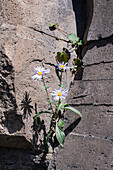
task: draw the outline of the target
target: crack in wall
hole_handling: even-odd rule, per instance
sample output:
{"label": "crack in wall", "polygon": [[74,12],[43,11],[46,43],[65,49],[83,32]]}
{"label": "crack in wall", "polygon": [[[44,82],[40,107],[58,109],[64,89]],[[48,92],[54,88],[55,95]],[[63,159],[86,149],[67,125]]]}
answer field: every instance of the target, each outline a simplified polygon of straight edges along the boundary
{"label": "crack in wall", "polygon": [[82,66],[86,67],[89,67],[94,65],[105,64],[113,63],[113,61],[103,61],[95,63],[84,65]]}
{"label": "crack in wall", "polygon": [[113,106],[113,104],[109,103],[67,103],[71,106]]}
{"label": "crack in wall", "polygon": [[70,135],[81,137],[87,138],[86,137],[100,140],[110,141],[110,143],[113,139],[108,139],[105,137],[96,136],[91,134],[85,134],[81,133],[83,134],[79,133],[71,132]]}
{"label": "crack in wall", "polygon": [[30,63],[38,61],[38,62],[42,62],[46,59],[44,58],[42,59],[34,59],[31,61],[30,62]]}
{"label": "crack in wall", "polygon": [[60,40],[65,42],[68,43],[69,43],[69,40],[66,40],[55,36],[47,33],[41,30],[39,30],[33,27],[27,27],[35,31],[48,36],[56,39],[56,40]]}
{"label": "crack in wall", "polygon": [[90,96],[88,94],[86,95],[82,95],[74,97],[71,99],[76,99],[85,97]]}
{"label": "crack in wall", "polygon": [[41,64],[45,64],[56,68],[57,66],[55,64],[51,63],[45,62],[45,58],[41,59],[42,60],[38,59],[34,59],[29,63],[36,62],[37,61],[43,63]]}
{"label": "crack in wall", "polygon": [[89,46],[91,50],[93,47],[94,46],[98,46],[96,47],[104,46],[109,43],[113,44],[113,34],[110,34],[112,35],[102,38],[101,36],[99,39],[95,40],[91,40],[86,42],[85,45],[85,46]]}
{"label": "crack in wall", "polygon": [[109,81],[113,81],[113,79],[88,79],[86,80],[81,80],[83,81],[87,81],[91,82],[96,81],[107,81],[105,80]]}
{"label": "crack in wall", "polygon": [[103,38],[102,37],[97,40],[91,40],[86,42],[83,46],[81,51],[82,59],[86,54],[89,49],[90,50],[96,46],[97,48],[106,46],[108,44],[112,44],[113,46],[113,34],[110,35],[110,36]]}
{"label": "crack in wall", "polygon": [[52,66],[56,68],[57,66],[56,65],[51,63],[47,63],[45,62],[44,64]]}

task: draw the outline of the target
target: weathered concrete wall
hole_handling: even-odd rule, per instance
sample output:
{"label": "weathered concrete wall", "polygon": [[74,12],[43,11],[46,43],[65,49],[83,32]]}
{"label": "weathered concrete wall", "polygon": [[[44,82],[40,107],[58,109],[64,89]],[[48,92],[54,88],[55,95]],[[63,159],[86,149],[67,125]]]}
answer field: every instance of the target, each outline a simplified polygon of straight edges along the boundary
{"label": "weathered concrete wall", "polygon": [[[90,2],[87,0],[74,1],[66,0],[59,0],[51,1],[45,0],[41,1],[37,0],[1,0],[0,3],[0,52],[0,125],[0,170],[30,170],[53,169],[62,170],[69,169],[87,170],[92,169],[104,169],[108,170],[113,168],[113,139],[112,135],[113,131],[113,94],[112,90],[113,80],[113,40],[112,31],[113,25],[112,18],[113,4],[112,0],[91,0]],[[69,33],[76,33],[76,22],[78,34],[84,41],[85,45],[81,52],[83,58],[83,75],[80,73],[81,80],[75,80],[71,86],[67,99],[67,101],[81,112],[83,116],[81,120],[71,112],[66,112],[65,121],[66,129],[65,131],[67,136],[66,139],[64,149],[59,147],[55,148],[55,152],[52,159],[52,152],[47,155],[43,152],[44,144],[44,135],[48,129],[49,116],[43,116],[40,120],[40,125],[37,129],[33,130],[33,117],[37,111],[47,108],[47,103],[45,101],[46,96],[41,85],[30,78],[33,74],[33,67],[42,64],[52,71],[47,80],[50,86],[50,91],[57,86],[57,76],[52,74],[55,69],[56,62],[55,55],[57,51],[62,51],[62,47],[66,47],[66,43],[62,41],[57,41],[49,35],[59,36],[64,39],[64,36],[56,31],[54,33],[49,31],[48,26],[50,22],[58,23],[62,29]],[[26,94],[30,102],[29,107],[22,111],[22,102],[28,101],[25,96]],[[69,80],[67,84],[69,87]]]}

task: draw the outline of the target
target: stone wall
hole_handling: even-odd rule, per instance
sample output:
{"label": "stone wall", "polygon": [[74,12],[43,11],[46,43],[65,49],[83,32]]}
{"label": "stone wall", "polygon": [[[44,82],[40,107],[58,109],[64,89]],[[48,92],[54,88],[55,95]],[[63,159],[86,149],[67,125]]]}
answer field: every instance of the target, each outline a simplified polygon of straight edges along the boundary
{"label": "stone wall", "polygon": [[[20,169],[24,170],[41,169],[45,169],[48,165],[48,161],[52,155],[52,151],[47,155],[43,152],[44,148],[44,139],[45,135],[49,129],[50,119],[49,115],[44,115],[38,120],[39,126],[34,128],[33,123],[33,118],[38,111],[44,110],[48,108],[48,104],[45,99],[46,99],[46,95],[43,88],[42,84],[38,82],[32,80],[31,77],[34,73],[33,72],[34,67],[43,65],[45,68],[49,68],[51,72],[46,80],[50,88],[50,92],[56,88],[57,88],[58,80],[57,75],[52,73],[56,71],[56,52],[58,51],[62,52],[63,47],[67,47],[67,43],[61,40],[57,41],[55,37],[59,36],[61,39],[65,36],[57,31],[53,32],[49,31],[49,24],[52,22],[58,23],[62,29],[70,33],[72,32],[76,32],[75,16],[73,10],[72,3],[68,0],[59,0],[51,1],[45,0],[41,1],[37,0],[0,0],[0,71],[0,149],[0,169]],[[63,80],[66,82],[66,86],[69,86],[69,79],[70,81],[69,73],[67,76],[67,80]]]}
{"label": "stone wall", "polygon": [[[77,0],[56,0],[52,1],[48,0],[41,1],[37,0],[0,0],[0,40],[0,100],[0,170],[22,170],[61,169],[78,170],[83,169],[87,170],[92,169],[113,169],[113,140],[112,136],[113,130],[113,125],[112,121],[113,117],[113,94],[112,90],[113,78],[113,57],[112,52],[113,38],[113,34],[112,30],[113,26],[112,18],[113,4],[112,0],[93,0],[89,1]],[[67,80],[64,80],[69,89],[69,93],[67,97],[67,101],[81,112],[83,116],[81,120],[71,112],[66,112],[65,117],[65,132],[67,136],[65,143],[64,148],[57,146],[53,153],[52,149],[47,155],[44,151],[44,137],[49,127],[50,117],[43,115],[39,120],[39,126],[37,128],[33,126],[33,117],[37,111],[39,111],[48,107],[48,105],[45,101],[46,96],[40,84],[30,79],[33,74],[33,68],[38,65],[43,65],[51,70],[51,72],[47,80],[50,87],[50,91],[57,87],[57,75],[51,73],[56,70],[56,61],[55,56],[57,51],[62,51],[62,48],[68,45],[63,41],[58,41],[52,36],[59,36],[64,39],[64,36],[57,31],[51,33],[48,27],[50,22],[58,23],[62,29],[69,33],[74,33],[78,32],[78,34],[84,42],[84,46],[79,52],[79,57],[83,57],[83,66],[79,70],[73,81],[70,78],[70,72],[67,76]],[[25,107],[23,108],[23,102]]]}
{"label": "stone wall", "polygon": [[[65,122],[67,125],[66,131],[68,135],[65,142],[64,149],[60,148],[56,152],[52,161],[48,169],[73,170],[113,170],[113,107],[113,51],[113,22],[111,14],[113,10],[113,1],[102,0],[93,0],[93,13],[91,22],[87,22],[91,25],[86,26],[86,31],[84,34],[84,38],[85,44],[82,50],[83,64],[83,72],[81,80],[75,80],[71,87],[68,95],[67,100],[71,105],[80,110],[83,116],[81,120],[74,115],[70,112],[66,112],[65,118]],[[87,29],[89,27],[88,35],[86,42]],[[87,21],[87,16],[85,20]],[[70,125],[70,127],[67,126]]]}

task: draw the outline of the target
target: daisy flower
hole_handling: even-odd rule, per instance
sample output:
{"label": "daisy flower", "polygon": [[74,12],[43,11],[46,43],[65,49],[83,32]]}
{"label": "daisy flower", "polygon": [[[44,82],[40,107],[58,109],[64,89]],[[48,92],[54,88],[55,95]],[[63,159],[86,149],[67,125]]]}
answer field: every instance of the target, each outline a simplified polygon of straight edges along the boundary
{"label": "daisy flower", "polygon": [[67,65],[67,63],[61,62],[63,63],[58,63],[57,65],[58,69],[63,69],[65,72],[65,70],[69,70],[70,69]]}
{"label": "daisy flower", "polygon": [[65,99],[66,93],[67,95],[68,90],[65,89],[63,90],[62,91],[60,87],[57,91],[55,88],[55,91],[52,91],[54,92],[50,95],[55,96],[54,99],[54,101],[58,101],[60,98],[60,100]]}
{"label": "daisy flower", "polygon": [[45,74],[50,72],[50,70],[48,69],[43,68],[45,67],[35,67],[33,71],[36,73],[32,76],[33,81],[34,80],[41,80],[42,78]]}

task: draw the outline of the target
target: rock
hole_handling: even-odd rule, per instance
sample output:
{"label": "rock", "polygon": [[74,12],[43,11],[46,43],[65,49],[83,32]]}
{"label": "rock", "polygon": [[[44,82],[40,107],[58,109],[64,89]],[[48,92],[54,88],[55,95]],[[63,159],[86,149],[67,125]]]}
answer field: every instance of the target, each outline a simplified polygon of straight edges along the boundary
{"label": "rock", "polygon": [[[92,169],[113,169],[113,158],[112,153],[113,143],[113,139],[112,135],[113,131],[112,119],[113,109],[113,99],[112,95],[113,77],[113,66],[112,47],[113,43],[112,28],[112,0],[93,0],[95,1],[81,0],[76,2],[68,0],[55,0],[52,2],[48,0],[44,1],[34,0],[6,0],[0,3],[0,69],[0,154],[0,169],[15,170],[28,170],[62,169],[83,169],[87,170]],[[66,79],[63,78],[66,87],[70,87],[67,100],[71,105],[79,110],[83,115],[82,119],[72,112],[67,111],[65,114],[65,127],[66,139],[64,149],[58,146],[54,150],[54,155],[52,148],[49,149],[50,153],[45,153],[45,137],[49,129],[51,119],[50,115],[43,115],[38,118],[38,126],[34,126],[33,116],[39,111],[48,109],[48,104],[45,99],[47,97],[43,88],[42,83],[32,80],[31,77],[34,73],[33,72],[34,67],[42,65],[46,68],[50,68],[50,73],[47,75],[46,82],[50,86],[49,91],[50,92],[58,87],[59,80],[56,74],[52,73],[56,71],[56,58],[55,58],[57,51],[62,52],[63,47],[67,49],[67,43],[62,40],[57,41],[55,37],[59,37],[67,40],[66,36],[57,30],[55,32],[51,32],[48,27],[51,22],[57,23],[65,32],[78,34],[85,43],[88,39],[82,50],[83,64],[78,70],[78,77],[75,76],[76,81],[71,83],[70,73],[68,71]],[[70,55],[72,56],[76,55],[76,51]],[[77,21],[77,27],[75,21]]]}
{"label": "rock", "polygon": [[72,106],[80,111],[82,115],[82,120],[78,119],[78,115],[74,113],[69,111],[65,113],[65,132],[66,136],[64,148],[59,147],[59,151],[55,154],[52,160],[48,169],[64,169],[62,170],[69,169],[84,169],[88,170],[89,169],[112,169],[113,165],[112,159],[113,159],[112,155],[113,141],[112,133],[113,129],[112,119],[113,113],[112,89],[112,84],[113,80],[109,81],[110,80],[97,81],[94,79],[93,81],[89,80],[78,80],[71,88],[67,98],[67,102]]}
{"label": "rock", "polygon": [[83,65],[90,65],[105,63],[109,63],[111,62],[112,64],[113,58],[112,54],[113,50],[112,48],[113,38],[112,38],[108,41],[105,40],[101,41],[95,41],[91,43],[88,47],[87,49],[87,46],[84,50],[83,48],[83,57],[84,55],[83,61]]}
{"label": "rock", "polygon": [[[73,133],[68,136],[64,145],[65,149],[60,149],[59,153],[56,157],[56,169],[60,169],[64,170],[66,169],[68,170],[72,169],[77,170],[84,169],[88,170],[89,169],[112,169],[113,164],[112,160],[113,158],[111,149],[113,145],[113,142],[103,139],[99,139],[94,137],[86,136],[81,134],[80,133],[78,137],[77,135]],[[54,167],[53,169],[55,169]]]}
{"label": "rock", "polygon": [[[92,169],[103,169],[108,170],[113,168],[113,158],[112,154],[113,144],[113,139],[112,135],[113,131],[113,96],[112,88],[113,84],[113,46],[113,39],[111,27],[112,23],[110,14],[109,13],[113,8],[107,5],[113,3],[110,1],[94,1],[94,12],[90,28],[88,34],[88,40],[86,44],[82,50],[83,61],[83,65],[78,70],[77,76],[75,76],[75,80],[72,84],[69,91],[67,98],[67,102],[73,107],[79,110],[82,115],[81,120],[77,115],[70,111],[66,111],[65,116],[65,131],[66,137],[65,141],[64,148],[58,147],[58,151],[54,155],[48,169],[50,170],[59,169],[65,170],[66,169],[73,169],[77,170],[83,169],[87,170]],[[102,35],[102,39],[97,40],[100,33]],[[99,15],[103,14],[102,17]],[[108,9],[108,13],[106,13]]]}
{"label": "rock", "polygon": [[[101,106],[89,105],[89,107],[88,104],[86,106],[82,105],[74,107],[79,110],[82,114],[82,118],[80,122],[79,123],[78,117],[77,115],[70,111],[66,112],[65,117],[65,131],[67,135],[72,129],[72,131],[71,133],[79,136],[83,135],[85,137],[89,136],[93,138],[93,137],[99,139],[105,140],[109,140],[111,141],[113,140],[112,133],[113,124],[112,126],[113,117],[112,119],[113,113],[113,106],[107,106],[103,105]],[[67,127],[72,124],[73,124],[73,126],[69,128]]]}
{"label": "rock", "polygon": [[[50,69],[50,74],[47,75],[46,81],[49,87],[50,85],[49,92],[50,92],[58,88],[59,81],[56,72],[56,55],[58,51],[62,52],[63,47],[67,48],[67,43],[61,40],[57,41],[55,37],[63,38],[67,40],[66,36],[56,30],[54,33],[49,30],[49,24],[52,22],[58,23],[60,27],[63,30],[69,33],[76,33],[76,29],[75,18],[71,1],[59,1],[55,0],[54,2],[49,1],[23,0],[25,1],[11,0],[12,1],[7,0],[0,3],[0,10],[1,8],[0,17],[0,63],[0,116],[1,120],[0,131],[0,147],[2,147],[4,151],[0,150],[0,155],[7,153],[7,148],[9,148],[9,152],[14,154],[15,159],[11,158],[8,156],[4,157],[5,162],[0,157],[0,163],[1,169],[20,169],[25,162],[22,160],[17,161],[18,159],[18,150],[20,157],[27,155],[26,163],[30,156],[29,149],[33,155],[35,155],[31,161],[33,161],[35,156],[41,157],[32,164],[31,162],[24,166],[23,169],[31,169],[39,167],[42,169],[46,168],[51,157],[50,154],[39,154],[44,152],[44,142],[45,134],[48,132],[50,124],[50,116],[46,114],[46,115],[43,114],[38,120],[38,127],[34,127],[34,120],[33,118],[37,112],[48,109],[48,104],[46,100],[46,94],[43,88],[42,83],[32,80],[31,77],[34,73],[33,71],[34,67],[39,66],[43,66]],[[65,86],[68,88],[71,80],[70,75],[68,71],[67,78],[63,80],[66,84]],[[27,150],[24,153],[23,150]]]}
{"label": "rock", "polygon": [[108,105],[112,105],[113,100],[112,96],[112,92],[113,80],[105,80],[97,81],[99,80],[95,81],[97,80],[93,81],[76,81],[75,85],[72,87],[68,95],[68,99],[67,97],[68,103],[70,103],[72,105],[88,105],[86,104],[92,105],[90,104],[99,105],[105,104]]}
{"label": "rock", "polygon": [[[100,63],[97,65],[93,65],[85,66],[84,69],[83,76],[83,80],[97,80],[108,79],[112,79],[113,77],[113,68],[112,70],[113,66],[113,65],[112,61],[111,63],[103,62],[101,63]],[[89,74],[86,74],[87,71]]]}
{"label": "rock", "polygon": [[88,36],[87,40],[95,40],[101,38],[99,39],[103,38],[108,37],[113,34],[113,29],[112,31],[113,25],[112,17],[111,13],[113,12],[113,1],[111,0],[94,0],[93,5],[93,14],[90,27],[89,28]]}

